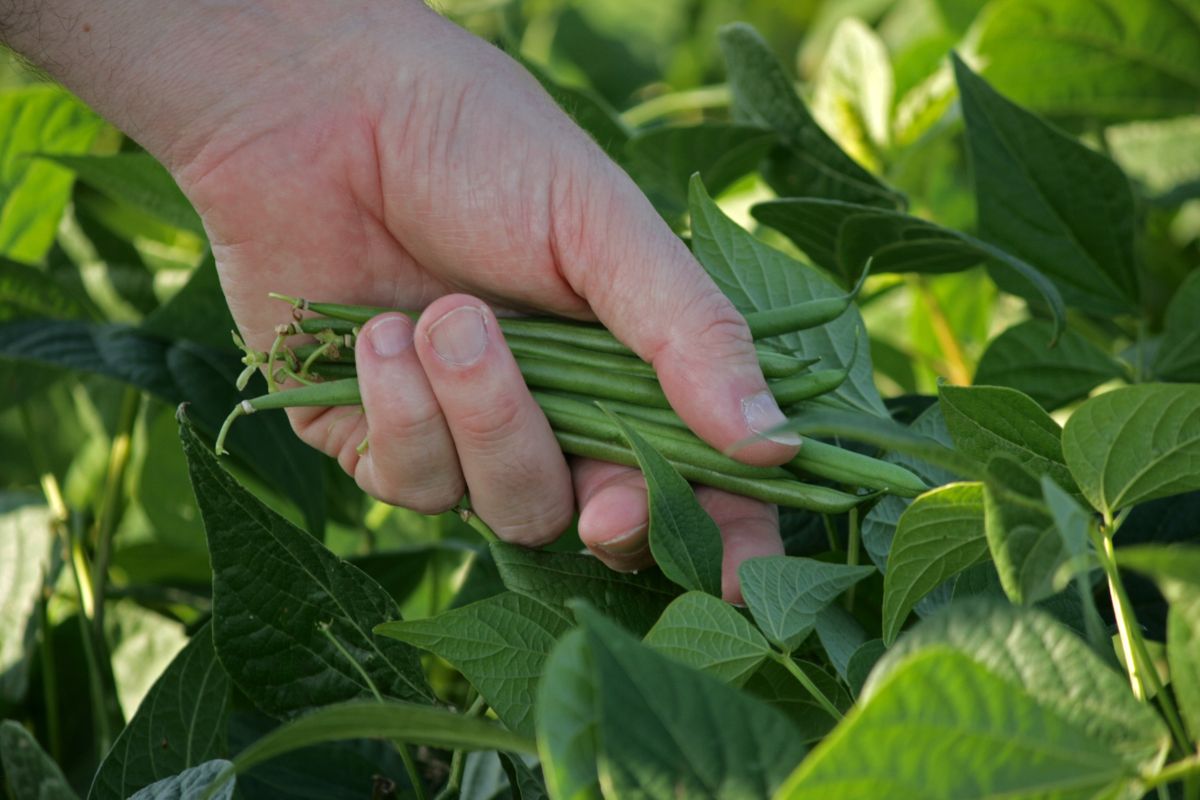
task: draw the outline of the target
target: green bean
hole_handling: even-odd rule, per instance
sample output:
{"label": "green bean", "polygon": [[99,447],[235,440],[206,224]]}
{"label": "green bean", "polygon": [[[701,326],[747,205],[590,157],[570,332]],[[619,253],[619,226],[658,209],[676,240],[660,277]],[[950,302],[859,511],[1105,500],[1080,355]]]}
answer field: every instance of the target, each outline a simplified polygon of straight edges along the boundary
{"label": "green bean", "polygon": [[843,383],[848,374],[848,369],[828,369],[794,376],[767,383],[777,402],[782,408],[835,390]]}
{"label": "green bean", "polygon": [[632,375],[624,376],[619,380],[614,380],[612,376],[569,364],[535,359],[521,359],[517,364],[528,386],[578,393],[600,398],[626,401],[643,405],[669,409],[670,405],[656,380]]}
{"label": "green bean", "polygon": [[656,373],[651,365],[632,355],[627,356],[575,347],[556,342],[533,339],[517,335],[506,336],[507,345],[519,362],[527,358],[539,359],[549,362],[570,364],[611,373],[634,375],[654,379]]}
{"label": "green bean", "polygon": [[853,288],[848,294],[830,298],[820,298],[788,306],[768,309],[747,313],[745,317],[754,339],[763,339],[816,327],[831,322],[841,316],[850,306],[859,293],[870,271],[868,265]]}
{"label": "green bean", "polygon": [[930,488],[918,476],[899,465],[809,438],[804,437],[798,454],[784,466],[788,470],[804,475],[809,475],[841,483],[882,490],[904,497],[915,497]]}
{"label": "green bean", "polygon": [[281,390],[241,401],[227,417],[222,425],[217,438],[215,449],[218,455],[226,454],[224,443],[232,424],[237,418],[264,410],[294,407],[314,407],[356,405],[361,403],[361,395],[357,379],[352,378],[312,384],[296,388]]}

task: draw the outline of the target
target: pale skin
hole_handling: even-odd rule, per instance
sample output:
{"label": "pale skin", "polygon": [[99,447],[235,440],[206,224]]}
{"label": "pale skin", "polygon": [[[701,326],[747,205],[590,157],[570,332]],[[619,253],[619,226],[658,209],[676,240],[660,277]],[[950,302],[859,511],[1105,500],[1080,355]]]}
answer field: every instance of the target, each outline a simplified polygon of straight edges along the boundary
{"label": "pale skin", "polygon": [[[507,56],[411,0],[303,3],[238,0],[0,0],[0,38],[77,93],[166,164],[204,220],[234,317],[249,345],[265,350],[287,311],[266,297],[270,290],[330,301],[424,309],[416,323],[399,314],[381,315],[365,325],[357,356],[364,409],[298,409],[289,413],[300,438],[335,458],[366,492],[384,501],[428,513],[447,510],[468,490],[476,512],[503,539],[535,547],[556,539],[578,510],[580,538],[613,569],[632,570],[649,565],[646,488],[637,470],[565,457],[523,383],[495,322],[495,313],[535,311],[602,322],[655,368],[672,406],[699,435],[722,450],[781,420],[760,373],[744,322],[624,173],[566,117],[530,76]],[[725,543],[724,595],[738,602],[737,566],[748,557],[782,553],[775,508],[716,490],[700,489],[697,497],[720,526]],[[750,464],[779,465],[796,452],[787,439],[747,445],[736,456]]]}

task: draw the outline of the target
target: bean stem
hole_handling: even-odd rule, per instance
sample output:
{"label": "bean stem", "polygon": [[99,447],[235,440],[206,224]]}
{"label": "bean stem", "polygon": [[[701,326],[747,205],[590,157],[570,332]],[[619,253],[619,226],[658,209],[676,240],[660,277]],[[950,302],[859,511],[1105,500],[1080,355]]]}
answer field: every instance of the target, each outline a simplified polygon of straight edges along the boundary
{"label": "bean stem", "polygon": [[832,702],[800,667],[795,662],[790,655],[772,649],[770,653],[772,658],[787,669],[834,720],[840,723],[843,719],[843,715]]}

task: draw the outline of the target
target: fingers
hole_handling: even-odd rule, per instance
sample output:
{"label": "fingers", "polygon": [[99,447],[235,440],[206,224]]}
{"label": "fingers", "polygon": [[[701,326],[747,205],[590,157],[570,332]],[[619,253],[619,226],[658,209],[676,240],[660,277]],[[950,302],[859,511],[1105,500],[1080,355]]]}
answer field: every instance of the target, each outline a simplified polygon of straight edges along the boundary
{"label": "fingers", "polygon": [[[581,540],[601,560],[613,569],[627,571],[644,568],[653,562],[648,544],[648,508],[645,484],[640,472],[635,469],[581,458],[575,462],[573,472],[580,513],[578,528]],[[720,529],[724,547],[722,570],[722,595],[727,601],[740,604],[743,600],[737,574],[738,566],[748,558],[783,554],[777,509],[772,505],[707,487],[698,487],[696,491],[698,501]]]}
{"label": "fingers", "polygon": [[415,329],[415,351],[444,418],[476,512],[504,540],[535,547],[550,541],[569,525],[574,507],[569,470],[547,420],[529,393],[512,356],[505,345],[493,313],[483,302],[465,295],[449,295],[437,300],[424,311]]}

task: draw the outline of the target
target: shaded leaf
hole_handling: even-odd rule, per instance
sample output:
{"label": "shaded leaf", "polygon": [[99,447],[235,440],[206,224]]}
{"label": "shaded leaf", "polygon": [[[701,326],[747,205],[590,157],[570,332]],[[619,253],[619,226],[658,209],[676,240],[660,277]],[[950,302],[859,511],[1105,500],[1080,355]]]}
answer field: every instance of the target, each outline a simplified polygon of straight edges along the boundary
{"label": "shaded leaf", "polygon": [[[837,721],[829,713],[782,663],[770,659],[745,683],[744,690],[768,703],[785,714],[798,730],[801,739],[807,744],[817,742],[833,728]],[[837,708],[843,711],[851,705],[851,699],[835,677],[814,663],[796,660],[795,665]]]}
{"label": "shaded leaf", "polygon": [[145,317],[142,322],[142,329],[161,337],[173,340],[184,339],[194,341],[217,349],[228,350],[232,344],[231,334],[236,328],[219,282],[213,255],[210,251],[193,271],[186,284],[168,300]]}
{"label": "shaded leaf", "polygon": [[176,775],[161,779],[130,796],[128,800],[231,800],[236,784],[232,779],[213,794],[206,793],[208,788],[226,769],[232,766],[231,762],[219,759],[208,761],[185,770]]}
{"label": "shaded leaf", "polygon": [[0,259],[0,321],[34,318],[51,318],[56,319],[85,317],[87,313],[85,306],[75,293],[57,281],[49,274],[41,270],[4,259]]}
{"label": "shaded leaf", "polygon": [[839,605],[832,604],[825,607],[816,617],[815,632],[830,662],[841,678],[846,681],[849,662],[854,653],[867,639],[867,634],[855,617]]}
{"label": "shaded leaf", "polygon": [[566,634],[551,653],[538,689],[535,713],[538,746],[547,786],[552,797],[562,800],[598,800],[601,796],[597,766],[600,708],[592,654],[584,631],[577,629]]}
{"label": "shaded leaf", "polygon": [[757,670],[770,651],[767,641],[744,617],[721,599],[699,592],[688,592],[672,602],[643,640],[645,644],[694,668],[735,686],[741,685]]}
{"label": "shaded leaf", "polygon": [[1200,270],[1189,275],[1178,288],[1166,310],[1163,335],[1154,360],[1153,371],[1158,378],[1165,381],[1200,382],[1200,325],[1195,324],[1200,317]]}
{"label": "shaded leaf", "polygon": [[795,650],[815,627],[817,615],[844,591],[875,571],[873,567],[825,563],[811,559],[781,556],[748,558],[740,566],[738,572],[743,595],[754,618],[768,639],[788,653]]}
{"label": "shaded leaf", "polygon": [[855,697],[860,695],[869,676],[874,667],[888,650],[882,639],[873,639],[865,642],[857,648],[848,663],[846,681]]}
{"label": "shaded leaf", "polygon": [[0,724],[0,760],[7,785],[15,798],[29,798],[37,800],[78,800],[76,795],[54,761],[42,750],[33,736],[15,720],[2,720]]}
{"label": "shaded leaf", "polygon": [[47,507],[16,495],[6,493],[0,496],[0,586],[5,587],[0,593],[0,706],[18,706],[28,690],[30,660],[35,648],[39,627],[37,609],[44,585],[50,577],[52,550],[55,540],[51,515]]}
{"label": "shaded leaf", "polygon": [[503,769],[508,778],[513,800],[549,800],[545,785],[539,774],[540,770],[536,771],[528,766],[520,759],[506,753],[500,752],[498,756]]}
{"label": "shaded leaf", "polygon": [[1063,539],[1043,499],[1042,486],[1038,478],[1016,461],[1004,455],[998,455],[989,462],[987,477],[984,484],[984,500],[987,542],[1004,591],[1013,603],[1030,604],[1046,598],[1055,593],[1053,581],[1056,572],[1067,556]]}

